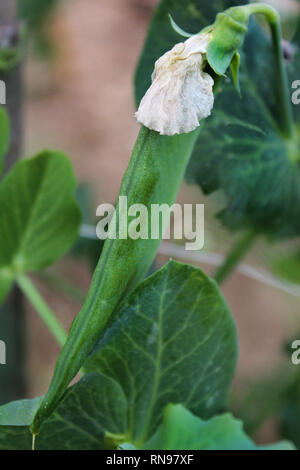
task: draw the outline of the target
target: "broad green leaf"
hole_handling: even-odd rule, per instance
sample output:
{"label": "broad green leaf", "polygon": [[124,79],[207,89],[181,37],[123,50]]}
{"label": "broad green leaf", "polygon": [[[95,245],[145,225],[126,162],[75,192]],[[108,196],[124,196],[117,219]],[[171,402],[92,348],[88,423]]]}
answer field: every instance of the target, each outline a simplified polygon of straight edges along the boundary
{"label": "broad green leaf", "polygon": [[9,119],[5,109],[4,108],[0,106],[0,173],[1,173],[3,165],[3,160],[6,153],[8,149],[9,142],[10,128]]}
{"label": "broad green leaf", "polygon": [[214,417],[206,421],[194,415],[181,405],[170,405],[166,407],[162,424],[154,436],[149,440],[143,449],[152,450],[255,450],[295,450],[294,446],[288,442],[280,442],[272,445],[264,446],[256,446],[250,438],[244,432],[242,422],[233,418],[231,414],[225,414]]}
{"label": "broad green leaf", "polygon": [[70,161],[62,153],[46,151],[32,159],[19,162],[3,180],[0,185],[0,302],[3,300],[9,286],[16,275],[21,272],[39,270],[53,263],[69,250],[77,237],[80,220],[80,213],[74,197],[75,185],[75,179]]}
{"label": "broad green leaf", "polygon": [[0,426],[0,450],[30,450],[32,446],[32,439],[30,431],[28,426]]}
{"label": "broad green leaf", "polygon": [[29,426],[32,421],[35,412],[40,402],[41,398],[37,397],[37,398],[30,400],[21,400],[9,403],[3,406],[0,406],[0,426],[8,425],[13,426]]}
{"label": "broad green leaf", "polygon": [[[36,440],[36,450],[100,450],[110,447],[112,436],[116,439],[121,439],[126,430],[127,416],[127,403],[121,388],[114,380],[99,374],[89,374],[67,391],[61,403],[51,417],[45,424]],[[17,450],[30,449],[32,440],[28,424],[32,419],[40,398],[11,403],[0,408],[0,450]],[[20,426],[16,420],[20,416]]]}
{"label": "broad green leaf", "polygon": [[115,440],[124,438],[127,427],[127,405],[126,398],[119,384],[111,378],[98,374],[89,374],[67,392],[65,397],[52,416],[44,425],[41,433],[37,439],[37,449],[63,449],[93,450],[110,448],[110,440],[113,436]]}
{"label": "broad green leaf", "polygon": [[[225,210],[220,214],[221,219],[228,227],[238,229],[248,225],[255,226],[258,232],[263,232],[274,238],[282,238],[300,235],[300,167],[297,161],[300,156],[299,146],[300,142],[297,132],[293,141],[287,141],[282,138],[278,127],[277,104],[273,86],[275,73],[272,46],[266,34],[253,22],[247,36],[241,57],[240,82],[242,97],[238,97],[233,83],[224,83],[222,91],[218,94],[212,116],[208,119],[198,142],[187,172],[189,182],[198,182],[206,194],[219,189],[224,191],[227,201]],[[291,84],[300,69],[299,56],[289,67]]]}
{"label": "broad green leaf", "polygon": [[211,280],[199,269],[171,261],[162,269],[139,285],[134,292],[116,313],[117,319],[101,339],[96,350],[85,366],[87,370],[95,370],[113,378],[120,383],[127,398],[130,410],[127,435],[131,437],[130,441],[139,447],[153,432],[161,418],[164,407],[170,402],[183,404],[193,412],[205,418],[223,410],[226,406],[228,393],[235,367],[237,351],[235,326],[230,312],[215,282]]}
{"label": "broad green leaf", "polygon": [[[162,269],[139,285],[115,314],[116,318],[85,365],[86,370],[93,372],[67,391],[53,415],[45,423],[37,440],[37,449],[103,449],[127,442],[140,448],[155,431],[161,420],[164,408],[169,402],[182,403],[196,414],[208,418],[225,408],[236,361],[236,329],[231,315],[215,283],[198,269],[171,261]],[[16,417],[20,404],[16,403],[0,408],[0,425],[2,413],[4,426],[0,428],[0,448],[23,448],[28,428],[22,431],[8,424],[16,422]],[[25,418],[21,417],[22,425],[28,422],[37,405],[26,402],[24,406]]]}

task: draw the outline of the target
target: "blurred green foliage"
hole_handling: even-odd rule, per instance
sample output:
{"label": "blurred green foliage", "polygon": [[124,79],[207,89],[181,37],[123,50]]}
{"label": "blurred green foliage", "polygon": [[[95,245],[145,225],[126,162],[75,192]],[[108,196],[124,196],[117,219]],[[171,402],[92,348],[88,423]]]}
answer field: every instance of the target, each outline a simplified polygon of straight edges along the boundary
{"label": "blurred green foliage", "polygon": [[290,282],[299,283],[300,281],[300,251],[299,248],[296,252],[292,252],[284,255],[277,255],[271,262],[271,266],[273,271],[275,275]]}
{"label": "blurred green foliage", "polygon": [[[278,436],[282,439],[291,440],[298,449],[300,445],[299,427],[300,419],[300,371],[299,366],[292,364],[291,358],[293,350],[291,346],[294,340],[300,338],[300,331],[299,334],[285,342],[283,346],[283,351],[289,363],[282,366],[247,386],[247,390],[240,402],[239,406],[232,404],[235,413],[244,423],[246,432],[251,436],[255,436],[256,432],[270,419],[275,420]],[[237,395],[232,399],[236,404]]]}
{"label": "blurred green foliage", "polygon": [[60,0],[18,0],[18,13],[20,18],[24,20],[33,43],[34,50],[39,56],[47,58],[51,57],[53,53],[53,47],[49,38],[45,27],[48,18],[54,11]]}

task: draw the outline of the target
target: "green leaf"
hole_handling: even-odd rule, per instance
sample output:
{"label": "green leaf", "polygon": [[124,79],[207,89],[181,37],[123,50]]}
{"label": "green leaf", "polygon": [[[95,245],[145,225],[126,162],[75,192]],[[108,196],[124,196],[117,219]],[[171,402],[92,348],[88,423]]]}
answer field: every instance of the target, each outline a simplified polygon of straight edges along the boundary
{"label": "green leaf", "polygon": [[182,403],[195,413],[207,418],[226,407],[228,393],[235,367],[237,353],[235,325],[229,310],[215,282],[211,280],[199,269],[171,261],[162,269],[139,285],[131,296],[116,313],[117,319],[100,341],[97,349],[85,365],[86,370],[96,370],[117,380],[124,390],[130,409],[127,435],[131,438],[127,441],[139,446],[153,433],[161,418],[164,407],[170,402]]}
{"label": "green leaf", "polygon": [[154,63],[162,54],[169,50],[177,43],[182,42],[182,36],[175,32],[169,20],[169,13],[173,20],[185,31],[195,34],[205,27],[214,23],[217,13],[232,6],[247,4],[248,0],[221,0],[217,2],[204,0],[185,0],[184,2],[176,0],[162,0],[159,4],[156,10],[151,23],[145,44],[140,58],[135,78],[135,91],[136,101],[138,104],[151,84],[151,76],[154,69]]}
{"label": "green leaf", "polygon": [[[237,229],[252,226],[258,232],[267,234],[270,238],[286,238],[300,235],[300,167],[299,163],[300,149],[300,116],[296,105],[294,108],[298,126],[293,140],[289,141],[282,138],[278,125],[280,111],[277,104],[274,88],[275,65],[271,43],[268,37],[253,20],[241,55],[240,78],[242,98],[238,97],[233,83],[224,83],[221,91],[216,98],[213,114],[206,122],[197,144],[187,172],[188,182],[198,183],[206,194],[222,189],[226,197],[225,209],[218,215],[228,228]],[[289,85],[299,75],[300,57],[299,52],[289,67]]]}
{"label": "green leaf", "polygon": [[31,400],[21,400],[9,403],[0,407],[0,450],[27,450],[31,449],[31,444],[32,438],[29,429],[29,425],[40,402],[41,398],[38,397]]}
{"label": "green leaf", "polygon": [[90,374],[85,377],[77,384],[66,392],[66,396],[48,421],[44,425],[41,433],[37,438],[36,444],[38,449],[44,449],[71,450],[73,449],[84,450],[88,449],[93,450],[109,448],[111,439],[117,440],[124,438],[127,425],[127,403],[123,392],[120,386],[117,382],[110,378],[100,374]]}
{"label": "green leaf", "polygon": [[181,405],[170,405],[166,407],[162,424],[154,436],[149,440],[143,449],[152,450],[254,450],[295,450],[294,446],[288,442],[282,442],[266,446],[256,446],[243,430],[243,426],[242,422],[235,419],[229,413],[214,417],[207,421],[195,416]]}
{"label": "green leaf", "polygon": [[3,165],[3,160],[6,153],[8,149],[9,143],[10,129],[10,125],[9,118],[6,111],[3,107],[0,106],[0,173],[1,173]]}
{"label": "green leaf", "polygon": [[52,264],[71,248],[77,236],[80,220],[80,213],[74,197],[75,179],[70,161],[62,153],[45,151],[35,158],[19,162],[3,180],[0,186],[0,289],[0,303],[4,298],[10,284],[18,273],[29,271],[36,271]]}
{"label": "green leaf", "polygon": [[[231,315],[215,283],[198,269],[171,261],[162,269],[139,285],[116,313],[116,319],[101,339],[98,346],[85,365],[85,370],[93,372],[67,391],[52,416],[44,424],[36,442],[38,449],[92,449],[115,448],[126,442],[140,448],[156,430],[162,418],[164,408],[169,402],[182,403],[199,416],[210,417],[226,408],[228,392],[234,372],[237,352],[236,341],[236,329]],[[28,427],[21,432],[15,425],[20,402],[0,408],[0,423],[7,425],[0,427],[0,449],[20,447],[31,444],[28,440]],[[21,424],[28,424],[38,404],[26,402],[24,406],[25,417],[21,416]]]}
{"label": "green leaf", "polygon": [[[36,439],[36,449],[41,450],[87,450],[99,450],[110,447],[111,437],[121,438],[126,429],[127,417],[127,403],[121,388],[116,382],[109,378],[99,374],[89,374],[67,391],[61,403],[48,421],[44,425],[41,433]],[[1,426],[3,419],[0,418],[0,450],[19,450],[31,448],[31,435],[28,425],[32,418],[40,399],[37,399],[11,403],[0,408],[0,417],[4,417],[5,425]],[[17,425],[15,419],[19,416],[22,425]],[[20,414],[20,407],[25,409]],[[121,433],[120,437],[115,433]]]}
{"label": "green leaf", "polygon": [[11,426],[29,426],[33,418],[35,412],[42,398],[38,397],[31,400],[21,400],[9,403],[3,406],[0,406],[0,426],[10,425]]}
{"label": "green leaf", "polygon": [[0,450],[30,450],[32,447],[32,439],[30,431],[28,426],[0,426]]}

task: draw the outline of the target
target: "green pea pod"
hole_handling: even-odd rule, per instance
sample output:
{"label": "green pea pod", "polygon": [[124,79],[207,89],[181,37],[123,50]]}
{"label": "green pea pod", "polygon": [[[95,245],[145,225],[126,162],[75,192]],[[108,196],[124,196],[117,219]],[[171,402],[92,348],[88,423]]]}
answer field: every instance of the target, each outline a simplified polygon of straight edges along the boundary
{"label": "green pea pod", "polygon": [[[95,344],[117,305],[144,276],[148,270],[156,253],[161,240],[145,239],[106,239],[100,259],[95,271],[85,304],[73,322],[66,342],[57,361],[53,378],[48,391],[41,404],[34,418],[31,428],[33,435],[38,434],[42,424],[51,414],[56,407],[67,387],[79,370]],[[164,204],[172,205],[175,200],[180,185],[188,162],[199,134],[200,128],[190,133],[170,137],[161,135],[142,126],[137,140],[129,166],[124,176],[120,191],[120,196],[128,196],[128,206],[138,203],[143,204],[149,209],[152,204]],[[118,234],[119,205],[116,209],[117,230]]]}

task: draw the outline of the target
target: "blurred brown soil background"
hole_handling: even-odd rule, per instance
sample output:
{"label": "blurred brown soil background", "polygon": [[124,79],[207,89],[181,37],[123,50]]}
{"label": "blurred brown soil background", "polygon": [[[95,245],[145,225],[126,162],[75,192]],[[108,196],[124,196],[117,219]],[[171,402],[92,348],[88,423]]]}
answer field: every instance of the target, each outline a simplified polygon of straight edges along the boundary
{"label": "blurred brown soil background", "polygon": [[[61,149],[72,158],[78,181],[91,183],[95,194],[94,207],[103,202],[113,202],[117,197],[121,178],[127,166],[139,127],[134,120],[133,75],[153,8],[158,0],[72,0],[64,3],[48,25],[56,48],[55,62],[50,64],[30,59],[26,65],[25,154],[29,156],[44,148]],[[298,302],[293,298],[236,273],[225,286],[224,292],[238,324],[240,344],[240,355],[236,386],[241,386],[246,379],[266,375],[278,364],[288,360],[281,356],[282,341],[296,332],[296,317],[299,313]],[[28,347],[27,356],[30,381],[28,391],[30,397],[44,393],[48,385],[59,349],[35,313],[28,306]],[[37,281],[41,292],[67,328],[81,306],[65,296],[57,295],[42,282]],[[84,290],[88,289],[90,278],[89,268],[83,263],[68,259],[59,263],[59,269]],[[183,186],[179,198],[183,202],[200,202],[204,199],[198,188]],[[220,229],[219,252],[223,252],[223,237],[229,237]],[[272,428],[264,431],[262,441],[271,438]],[[207,266],[201,266],[209,273],[212,269]],[[162,264],[167,258],[160,256],[159,260]]]}

